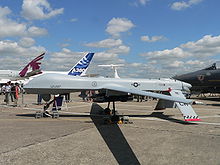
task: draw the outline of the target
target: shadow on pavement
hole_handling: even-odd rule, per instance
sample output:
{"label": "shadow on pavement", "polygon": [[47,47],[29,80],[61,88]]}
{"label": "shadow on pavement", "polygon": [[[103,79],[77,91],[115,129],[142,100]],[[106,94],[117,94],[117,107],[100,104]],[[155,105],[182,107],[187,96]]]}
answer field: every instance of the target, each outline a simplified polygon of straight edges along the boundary
{"label": "shadow on pavement", "polygon": [[[100,134],[117,161],[119,165],[126,165],[130,164],[135,165],[140,165],[140,163],[137,158],[132,149],[128,143],[122,132],[117,124],[103,125],[103,117],[94,115],[91,115],[91,118]],[[96,114],[102,110],[103,112],[103,108],[97,104],[93,103],[92,107],[91,108],[91,114]]]}
{"label": "shadow on pavement", "polygon": [[195,123],[193,123],[177,119],[170,117],[173,115],[166,115],[162,114],[165,112],[153,112],[149,115],[128,115],[126,116],[135,117],[144,117],[142,118],[147,117],[153,117],[158,118],[164,120],[166,120],[172,122],[181,124],[186,125],[198,125]]}

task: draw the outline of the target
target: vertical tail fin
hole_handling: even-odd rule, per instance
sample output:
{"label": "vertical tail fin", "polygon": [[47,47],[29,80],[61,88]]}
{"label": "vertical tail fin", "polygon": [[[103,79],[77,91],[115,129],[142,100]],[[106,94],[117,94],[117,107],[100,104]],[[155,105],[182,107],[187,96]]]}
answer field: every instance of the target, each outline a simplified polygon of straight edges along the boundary
{"label": "vertical tail fin", "polygon": [[87,70],[90,63],[93,57],[94,53],[89,53],[83,57],[76,65],[72,67],[68,73],[68,75],[79,76],[84,75],[86,71]]}
{"label": "vertical tail fin", "polygon": [[38,56],[30,62],[22,69],[20,73],[19,72],[20,77],[28,77],[42,73],[40,69],[40,64],[42,63],[38,62],[44,58],[45,53],[42,53],[42,54]]}
{"label": "vertical tail fin", "polygon": [[[193,109],[191,105],[190,104],[186,104],[177,102],[175,102],[176,105],[178,109],[179,109],[183,116],[185,121],[200,121],[199,117]],[[174,90],[170,91],[171,96],[180,97],[185,98],[185,97],[181,91],[177,90]]]}

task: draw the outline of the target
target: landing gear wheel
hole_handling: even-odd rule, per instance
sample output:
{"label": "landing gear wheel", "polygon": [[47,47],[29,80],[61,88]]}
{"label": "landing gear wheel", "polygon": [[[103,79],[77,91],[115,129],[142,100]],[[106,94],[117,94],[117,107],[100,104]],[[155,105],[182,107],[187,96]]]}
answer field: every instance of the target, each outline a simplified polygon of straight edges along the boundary
{"label": "landing gear wheel", "polygon": [[35,117],[37,119],[42,118],[43,117],[43,113],[39,111],[40,112],[36,112]]}
{"label": "landing gear wheel", "polygon": [[111,112],[110,108],[105,108],[104,111],[104,113],[110,115],[111,113]]}
{"label": "landing gear wheel", "polygon": [[53,112],[52,118],[59,118],[59,114],[56,110],[55,112]]}
{"label": "landing gear wheel", "polygon": [[120,119],[121,118],[117,115],[113,115],[111,118],[111,121],[114,123],[118,123],[118,122]]}

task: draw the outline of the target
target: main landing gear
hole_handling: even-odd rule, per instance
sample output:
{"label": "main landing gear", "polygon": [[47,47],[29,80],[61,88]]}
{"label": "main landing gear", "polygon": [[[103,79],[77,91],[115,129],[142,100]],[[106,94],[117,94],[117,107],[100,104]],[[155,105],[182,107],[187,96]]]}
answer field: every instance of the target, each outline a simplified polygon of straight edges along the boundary
{"label": "main landing gear", "polygon": [[127,116],[119,116],[118,113],[115,108],[115,101],[112,102],[112,108],[114,109],[110,110],[110,102],[108,102],[108,104],[107,108],[104,109],[104,113],[107,115],[109,115],[108,117],[104,118],[104,123],[107,124],[124,124],[122,123],[127,124],[132,122],[129,121],[129,117]]}

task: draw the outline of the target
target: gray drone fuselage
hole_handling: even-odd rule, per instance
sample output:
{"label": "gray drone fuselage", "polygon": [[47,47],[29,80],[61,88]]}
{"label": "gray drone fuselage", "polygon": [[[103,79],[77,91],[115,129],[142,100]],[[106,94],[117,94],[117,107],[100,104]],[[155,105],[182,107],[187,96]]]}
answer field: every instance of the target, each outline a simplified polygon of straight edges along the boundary
{"label": "gray drone fuselage", "polygon": [[[45,74],[35,78],[28,83],[24,87],[27,93],[47,95],[56,94],[62,94],[80,91],[87,90],[98,91],[100,92],[93,97],[99,102],[124,101],[128,101],[130,94],[145,96],[156,98],[160,99],[159,100],[157,108],[166,108],[168,104],[171,105],[170,103],[175,104],[175,103],[180,110],[183,116],[186,121],[194,121],[200,120],[197,115],[194,111],[190,104],[193,100],[186,99],[183,94],[183,91],[189,91],[192,85],[177,80],[169,79],[132,79],[112,78],[92,77],[94,78],[86,77],[79,77],[67,75],[59,74]],[[168,93],[168,95],[159,93],[157,92],[163,92]]]}
{"label": "gray drone fuselage", "polygon": [[191,86],[190,84],[182,82],[177,80],[169,79],[134,79],[128,78],[130,79],[124,79],[96,77],[85,77],[73,76],[58,74],[45,74],[35,78],[25,85],[25,89],[27,93],[40,94],[61,94],[71,92],[75,92],[85,90],[96,90],[105,89],[105,85],[112,86],[121,86],[128,89],[135,89],[145,91],[166,91],[170,89],[181,90],[188,90]]}

